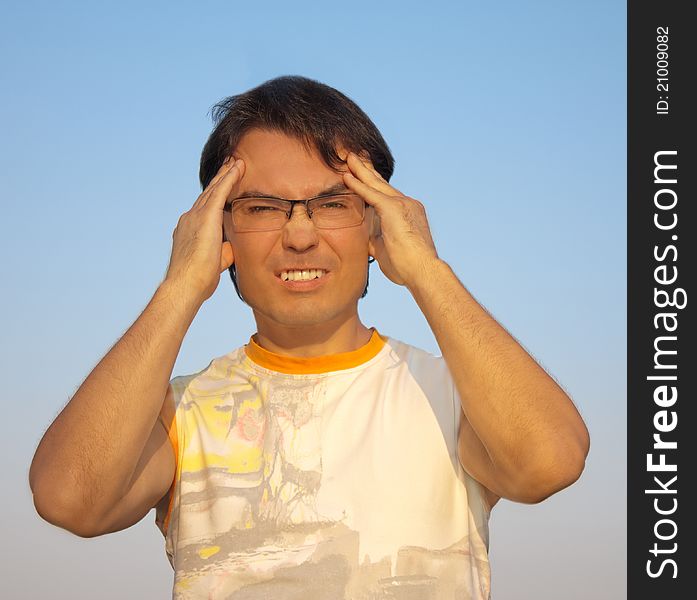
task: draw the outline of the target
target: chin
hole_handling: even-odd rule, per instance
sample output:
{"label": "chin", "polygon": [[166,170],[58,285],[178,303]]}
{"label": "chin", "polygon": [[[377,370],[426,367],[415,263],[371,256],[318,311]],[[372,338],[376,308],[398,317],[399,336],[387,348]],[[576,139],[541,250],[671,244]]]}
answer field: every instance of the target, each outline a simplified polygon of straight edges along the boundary
{"label": "chin", "polygon": [[307,327],[329,322],[335,320],[340,320],[343,315],[354,312],[360,292],[353,296],[355,302],[341,305],[326,298],[302,298],[298,297],[296,301],[286,302],[276,301],[270,305],[266,302],[249,302],[257,320],[261,317],[281,326],[288,327]]}
{"label": "chin", "polygon": [[313,302],[299,303],[292,306],[287,306],[282,309],[274,311],[268,316],[279,324],[288,327],[302,327],[313,326],[333,320],[340,316],[345,311],[335,306],[331,308],[325,307],[319,307]]}

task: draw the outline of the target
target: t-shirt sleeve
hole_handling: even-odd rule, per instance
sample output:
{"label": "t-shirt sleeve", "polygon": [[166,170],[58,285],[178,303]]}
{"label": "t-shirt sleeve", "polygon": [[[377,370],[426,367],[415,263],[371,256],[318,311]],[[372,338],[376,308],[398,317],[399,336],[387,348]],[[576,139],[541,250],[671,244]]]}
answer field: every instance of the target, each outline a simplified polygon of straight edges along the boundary
{"label": "t-shirt sleeve", "polygon": [[454,380],[446,366],[446,370],[450,385],[450,393],[452,401],[454,428],[454,438],[455,454],[459,467],[462,471],[463,476],[468,479],[472,485],[477,491],[482,504],[488,515],[492,508],[489,503],[487,493],[487,488],[476,479],[467,471],[462,463],[458,449],[458,441],[460,429],[465,418],[462,408],[461,398]]}
{"label": "t-shirt sleeve", "polygon": [[178,471],[179,453],[179,438],[177,429],[176,410],[179,395],[178,378],[173,378],[168,385],[168,390],[159,414],[158,419],[166,429],[171,446],[173,450],[175,461],[175,475],[167,493],[156,507],[155,521],[157,526],[166,537],[172,510],[173,495]]}
{"label": "t-shirt sleeve", "polygon": [[176,422],[176,390],[173,384],[177,378],[173,378],[168,385],[168,390],[158,417],[167,431],[170,442],[173,448],[176,460],[178,453],[178,440]]}

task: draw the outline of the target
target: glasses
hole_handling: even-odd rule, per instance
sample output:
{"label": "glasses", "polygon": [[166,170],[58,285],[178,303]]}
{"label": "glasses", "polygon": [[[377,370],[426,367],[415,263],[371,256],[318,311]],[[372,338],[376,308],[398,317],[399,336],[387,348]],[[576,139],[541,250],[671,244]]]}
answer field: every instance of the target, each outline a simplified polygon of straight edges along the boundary
{"label": "glasses", "polygon": [[365,214],[365,201],[356,193],[339,193],[302,200],[287,200],[269,197],[251,197],[235,199],[223,209],[231,213],[232,217],[233,232],[265,231],[279,230],[290,220],[294,204],[304,204],[308,216],[316,227],[320,229],[333,229],[356,226],[363,222]]}

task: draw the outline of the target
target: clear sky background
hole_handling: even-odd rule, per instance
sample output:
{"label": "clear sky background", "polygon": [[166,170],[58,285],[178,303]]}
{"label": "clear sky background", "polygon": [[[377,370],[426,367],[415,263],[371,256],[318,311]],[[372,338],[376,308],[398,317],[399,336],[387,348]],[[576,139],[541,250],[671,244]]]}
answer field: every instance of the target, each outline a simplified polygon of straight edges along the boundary
{"label": "clear sky background", "polygon": [[[616,1],[395,2],[289,3],[177,2],[2,2],[0,12],[1,103],[0,196],[2,201],[1,276],[3,415],[0,442],[4,462],[1,510],[4,557],[1,565],[4,598],[168,598],[173,577],[152,512],[130,530],[85,540],[46,523],[34,511],[27,477],[30,462],[41,435],[96,364],[138,316],[165,275],[178,216],[189,209],[200,192],[197,176],[201,149],[212,127],[208,111],[215,102],[282,74],[301,74],[334,86],[355,100],[379,127],[397,160],[392,184],[425,203],[437,250],[475,296],[571,394],[590,430],[592,448],[579,482],[537,506],[501,500],[491,515],[492,597],[498,600],[615,600],[626,596],[626,456],[626,5]],[[183,343],[173,374],[189,374],[248,341],[255,328],[250,309],[239,301],[226,272],[215,294],[203,305]],[[408,290],[391,284],[373,264],[368,295],[358,305],[364,323],[440,356],[435,338]]]}

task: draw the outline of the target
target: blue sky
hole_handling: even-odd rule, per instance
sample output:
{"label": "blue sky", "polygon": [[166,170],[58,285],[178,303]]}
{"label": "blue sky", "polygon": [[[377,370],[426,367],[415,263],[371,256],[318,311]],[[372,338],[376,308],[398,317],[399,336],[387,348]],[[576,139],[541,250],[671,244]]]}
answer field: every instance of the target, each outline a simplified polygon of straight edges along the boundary
{"label": "blue sky", "polygon": [[[397,161],[392,184],[425,204],[439,256],[449,263],[467,288],[569,392],[589,426],[593,443],[584,475],[574,486],[533,507],[501,500],[491,515],[492,590],[497,599],[619,598],[625,592],[626,288],[626,5],[618,2],[508,2],[351,3],[329,6],[318,3],[265,3],[263,9],[229,2],[2,3],[0,25],[2,95],[0,169],[3,222],[2,366],[6,384],[3,447],[10,481],[2,503],[11,557],[4,579],[15,597],[92,597],[97,586],[101,597],[168,597],[172,575],[152,513],[130,530],[86,541],[46,524],[34,514],[26,478],[31,457],[43,432],[94,366],[139,315],[167,270],[173,226],[200,193],[197,176],[201,149],[212,127],[208,111],[216,101],[279,75],[301,74],[334,86],[355,100],[379,127]],[[246,342],[255,329],[250,310],[239,301],[226,273],[213,297],[201,308],[184,342],[173,374],[189,373]],[[373,264],[368,296],[358,304],[364,324],[440,355],[427,322],[406,289],[390,284]]]}

